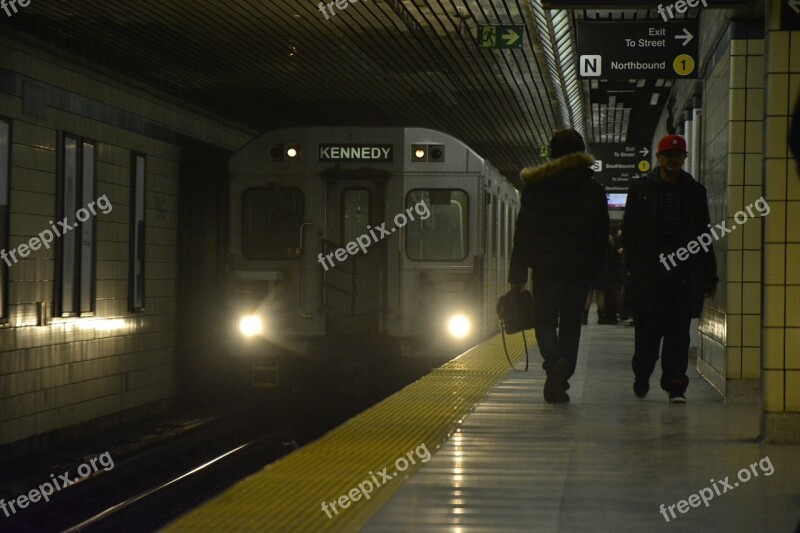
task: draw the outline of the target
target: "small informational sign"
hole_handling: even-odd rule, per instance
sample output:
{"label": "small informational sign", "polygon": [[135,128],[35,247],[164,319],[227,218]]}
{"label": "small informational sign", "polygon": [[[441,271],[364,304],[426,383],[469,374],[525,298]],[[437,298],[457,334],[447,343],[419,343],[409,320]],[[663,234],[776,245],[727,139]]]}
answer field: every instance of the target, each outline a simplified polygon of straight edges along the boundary
{"label": "small informational sign", "polygon": [[649,160],[650,150],[643,145],[620,143],[597,143],[589,146],[589,151],[595,158],[595,163],[592,168],[595,172],[595,179],[604,185],[607,193],[627,193],[630,182],[644,175],[652,169]]}
{"label": "small informational sign", "polygon": [[318,150],[319,162],[392,162],[393,158],[393,145],[389,144],[382,144],[378,145],[370,144],[318,144]]}
{"label": "small informational sign", "polygon": [[611,79],[661,79],[692,78],[697,76],[698,52],[698,19],[685,19],[678,22],[664,22],[660,20],[650,20],[646,22],[578,22],[577,27],[577,51],[579,66],[579,77],[584,78]]}
{"label": "small informational sign", "polygon": [[524,33],[524,26],[520,25],[480,25],[478,33],[478,43],[481,48],[499,49],[522,48]]}

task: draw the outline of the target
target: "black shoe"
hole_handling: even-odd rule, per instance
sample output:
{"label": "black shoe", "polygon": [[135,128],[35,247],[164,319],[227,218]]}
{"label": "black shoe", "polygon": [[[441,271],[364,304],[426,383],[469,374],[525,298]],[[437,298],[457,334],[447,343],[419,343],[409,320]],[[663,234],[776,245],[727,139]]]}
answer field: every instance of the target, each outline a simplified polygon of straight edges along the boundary
{"label": "black shoe", "polygon": [[633,389],[635,394],[637,398],[641,399],[645,398],[649,391],[649,382],[635,380],[633,385]]}
{"label": "black shoe", "polygon": [[544,398],[547,403],[565,403],[570,401],[569,395],[565,391],[568,386],[567,379],[569,371],[569,362],[563,358],[558,358],[547,373],[547,378],[544,385]]}
{"label": "black shoe", "polygon": [[686,398],[684,394],[685,393],[674,391],[673,391],[669,393],[669,402],[672,403],[686,403]]}
{"label": "black shoe", "polygon": [[588,310],[584,310],[582,317],[582,325],[588,325],[588,320],[589,312]]}
{"label": "black shoe", "polygon": [[551,403],[566,403],[570,402],[570,398],[568,394],[564,391],[549,391],[546,387],[544,393],[544,398],[546,402]]}

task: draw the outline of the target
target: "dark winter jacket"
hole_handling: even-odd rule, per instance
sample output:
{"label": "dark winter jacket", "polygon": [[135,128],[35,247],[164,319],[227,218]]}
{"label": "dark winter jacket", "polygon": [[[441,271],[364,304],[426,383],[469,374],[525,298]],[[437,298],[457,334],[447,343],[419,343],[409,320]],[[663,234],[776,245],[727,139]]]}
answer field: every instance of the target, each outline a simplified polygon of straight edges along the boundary
{"label": "dark winter jacket", "polygon": [[524,284],[527,280],[527,268],[532,267],[534,283],[538,277],[576,276],[590,283],[596,278],[606,247],[609,228],[607,201],[603,187],[593,179],[593,172],[589,167],[595,159],[583,152],[576,152],[554,160],[540,167],[524,169],[520,175],[526,185],[522,194],[521,207],[517,220],[509,273],[509,282],[513,284]]}
{"label": "dark winter jacket", "polygon": [[[659,269],[666,269],[659,259],[660,249],[658,240],[659,222],[659,195],[660,167],[657,166],[650,174],[635,181],[630,185],[623,221],[623,243],[625,264],[631,276],[630,302],[637,311],[651,312],[656,304],[656,285],[659,280]],[[684,247],[703,233],[710,232],[707,195],[705,187],[696,181],[686,171],[681,171],[678,183],[681,191],[682,221],[682,241]],[[692,317],[699,317],[702,310],[705,290],[716,287],[717,279],[715,258],[712,244],[706,253],[702,248],[679,265],[689,284]]]}

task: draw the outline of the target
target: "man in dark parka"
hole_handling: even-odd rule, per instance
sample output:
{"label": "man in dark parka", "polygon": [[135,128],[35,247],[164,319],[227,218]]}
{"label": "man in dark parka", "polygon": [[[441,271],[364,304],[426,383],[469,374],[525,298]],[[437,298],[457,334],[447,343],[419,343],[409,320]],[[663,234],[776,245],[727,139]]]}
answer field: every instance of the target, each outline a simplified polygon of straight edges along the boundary
{"label": "man in dark parka", "polygon": [[590,282],[597,277],[607,242],[609,227],[607,200],[602,186],[593,179],[593,158],[585,152],[585,144],[580,134],[574,130],[563,130],[555,133],[550,144],[552,161],[542,166],[526,168],[519,174],[525,183],[516,228],[508,278],[513,290],[522,290],[531,267],[535,310],[535,332],[547,377],[544,389],[544,399],[551,403],[569,402],[567,381],[575,371],[579,343],[582,313]]}

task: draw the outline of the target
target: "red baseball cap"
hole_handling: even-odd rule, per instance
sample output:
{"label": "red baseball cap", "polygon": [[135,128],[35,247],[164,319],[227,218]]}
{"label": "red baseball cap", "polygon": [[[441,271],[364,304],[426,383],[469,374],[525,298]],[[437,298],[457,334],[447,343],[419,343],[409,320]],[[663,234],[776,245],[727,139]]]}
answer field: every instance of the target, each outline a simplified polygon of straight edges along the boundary
{"label": "red baseball cap", "polygon": [[658,152],[662,152],[672,150],[678,150],[686,153],[686,141],[682,136],[675,134],[664,136],[659,142],[658,147]]}

